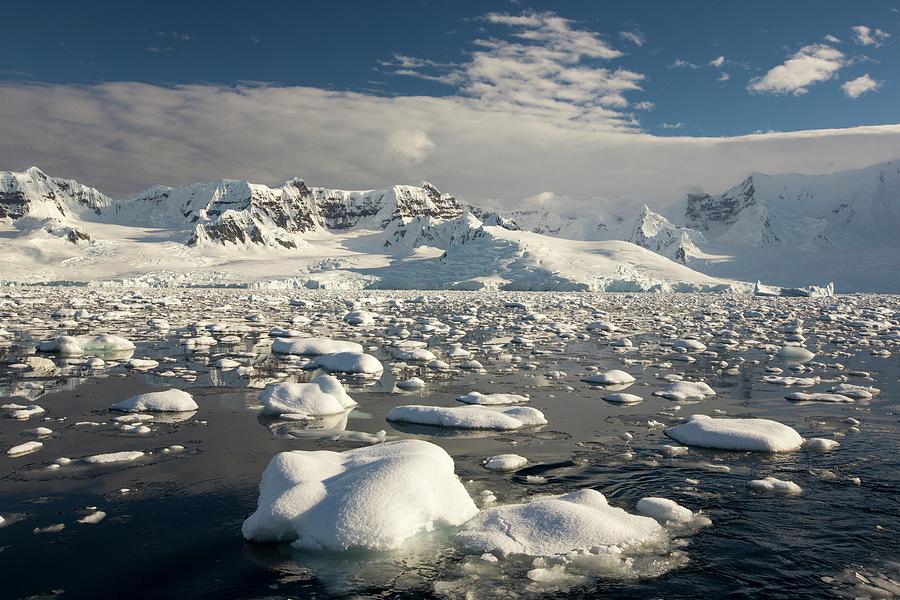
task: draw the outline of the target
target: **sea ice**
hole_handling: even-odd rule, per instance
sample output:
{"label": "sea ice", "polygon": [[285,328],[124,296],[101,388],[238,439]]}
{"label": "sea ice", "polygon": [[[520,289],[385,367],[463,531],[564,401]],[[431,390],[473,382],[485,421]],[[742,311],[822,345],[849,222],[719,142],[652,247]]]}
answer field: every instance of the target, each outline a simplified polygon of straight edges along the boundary
{"label": "sea ice", "polygon": [[575,551],[589,551],[598,546],[625,547],[638,544],[665,540],[664,529],[652,518],[630,514],[623,509],[610,506],[602,493],[590,488],[562,495],[537,498],[526,503],[494,507],[484,510],[465,525],[457,537],[467,550],[478,553],[489,552],[509,555],[548,556],[566,554]]}
{"label": "sea ice", "polygon": [[802,445],[803,439],[793,428],[768,419],[720,418],[714,419],[706,415],[692,415],[688,421],[665,430],[666,435],[685,445],[731,450],[766,452],[779,452],[795,450]]}
{"label": "sea ice", "polygon": [[265,413],[277,415],[282,414],[296,414],[311,417],[325,416],[343,413],[357,404],[346,392],[338,379],[329,375],[322,375],[312,379],[307,383],[280,383],[268,385],[259,397]]}
{"label": "sea ice", "polygon": [[489,457],[483,463],[484,468],[491,471],[510,471],[522,468],[528,463],[527,458],[514,454],[503,454]]}
{"label": "sea ice", "polygon": [[275,339],[272,344],[271,350],[276,353],[285,354],[308,355],[312,356],[338,353],[343,352],[363,352],[363,347],[355,342],[334,340],[327,338],[310,337],[312,338],[283,338]]}
{"label": "sea ice", "polygon": [[282,452],[272,459],[261,477],[257,510],[243,523],[242,534],[248,541],[268,543],[289,542],[296,548],[316,550],[345,550],[353,548],[381,551],[396,549],[416,534],[443,526],[459,526],[477,514],[477,508],[455,473],[453,459],[439,446],[420,440],[401,440],[339,453],[328,451],[300,451]]}
{"label": "sea ice", "polygon": [[547,422],[542,412],[531,407],[517,406],[506,408],[491,408],[474,405],[454,407],[442,407],[419,405],[407,405],[393,408],[387,415],[387,420],[414,424],[463,429],[512,430],[534,426],[545,425]]}
{"label": "sea ice", "polygon": [[716,395],[716,393],[709,385],[704,382],[675,381],[660,390],[653,392],[653,395],[676,401],[700,400]]}
{"label": "sea ice", "polygon": [[112,405],[110,409],[125,412],[188,412],[197,410],[198,406],[190,393],[177,389],[171,389],[162,391],[140,394]]}
{"label": "sea ice", "polygon": [[526,403],[529,401],[529,397],[517,394],[503,393],[495,393],[485,394],[475,391],[469,393],[455,398],[459,401],[467,404],[482,405],[510,405]]}
{"label": "sea ice", "polygon": [[354,374],[375,375],[381,373],[384,368],[380,361],[374,356],[360,352],[352,352],[347,351],[323,355],[315,357],[315,365],[331,372]]}
{"label": "sea ice", "polygon": [[802,488],[794,482],[787,480],[781,480],[771,476],[758,480],[752,480],[748,482],[748,486],[753,489],[794,495],[802,493]]}
{"label": "sea ice", "polygon": [[581,379],[584,382],[603,385],[622,385],[632,383],[635,381],[635,377],[624,371],[615,369],[585,377]]}

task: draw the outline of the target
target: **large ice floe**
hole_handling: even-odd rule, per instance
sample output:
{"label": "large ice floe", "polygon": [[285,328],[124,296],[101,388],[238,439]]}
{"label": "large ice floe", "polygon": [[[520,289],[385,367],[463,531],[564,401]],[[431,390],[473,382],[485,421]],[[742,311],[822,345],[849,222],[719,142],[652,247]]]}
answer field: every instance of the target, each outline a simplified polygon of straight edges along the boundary
{"label": "large ice floe", "polygon": [[380,361],[374,356],[360,352],[351,352],[339,352],[318,356],[315,360],[315,365],[327,371],[332,372],[362,375],[376,375],[382,372],[384,368]]}
{"label": "large ice floe", "polygon": [[296,548],[314,550],[345,550],[353,548],[380,551],[397,549],[415,535],[441,527],[462,525],[477,513],[477,508],[455,473],[453,459],[439,446],[420,440],[402,440],[338,453],[329,451],[300,451],[282,452],[272,459],[261,478],[257,510],[243,523],[242,534],[248,541],[266,543],[289,542]]}
{"label": "large ice floe", "polygon": [[137,395],[112,405],[110,409],[125,412],[188,412],[197,410],[198,406],[190,393],[177,389],[170,389],[165,391],[151,392]]}
{"label": "large ice floe", "polygon": [[601,547],[621,549],[647,542],[658,542],[665,539],[665,531],[653,518],[631,514],[620,508],[610,506],[602,493],[588,488],[562,495],[538,498],[525,503],[500,506],[484,510],[464,527],[457,537],[463,546],[473,552],[487,552],[505,555],[551,556],[577,552],[597,551]]}
{"label": "large ice floe", "polygon": [[312,379],[307,383],[278,383],[267,386],[259,396],[265,413],[276,415],[287,414],[298,415],[311,418],[339,414],[358,405],[346,392],[342,384],[337,378],[329,375],[321,375]]}
{"label": "large ice floe", "polygon": [[665,430],[665,434],[679,442],[686,445],[718,449],[763,452],[780,452],[796,450],[803,444],[803,438],[792,428],[772,420],[739,418],[715,418],[705,415],[692,415],[688,421]]}
{"label": "large ice floe", "polygon": [[274,340],[271,347],[273,352],[281,354],[291,354],[311,356],[350,352],[361,353],[364,347],[355,342],[335,340],[327,338],[312,337],[308,338],[299,338],[281,337]]}
{"label": "large ice floe", "polygon": [[519,406],[504,408],[490,408],[477,405],[470,405],[454,407],[442,407],[419,405],[406,405],[393,408],[387,415],[387,420],[413,424],[462,429],[501,430],[512,430],[548,424],[542,412],[531,407]]}

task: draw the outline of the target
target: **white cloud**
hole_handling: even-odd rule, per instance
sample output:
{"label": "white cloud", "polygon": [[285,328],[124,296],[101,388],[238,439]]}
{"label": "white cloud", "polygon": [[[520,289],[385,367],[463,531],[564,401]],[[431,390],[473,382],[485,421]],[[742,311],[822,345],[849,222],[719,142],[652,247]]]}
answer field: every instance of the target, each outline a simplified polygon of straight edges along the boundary
{"label": "white cloud", "polygon": [[646,38],[640,31],[636,30],[630,31],[620,31],[619,36],[623,41],[631,43],[641,48],[646,42]]}
{"label": "white cloud", "polygon": [[823,44],[814,44],[803,47],[783,63],[769,70],[764,76],[753,79],[748,86],[749,91],[763,93],[800,95],[806,93],[811,85],[831,79],[847,62],[844,54],[833,47]]}
{"label": "white cloud", "polygon": [[723,56],[719,56],[709,62],[709,65],[715,67],[720,67],[724,65],[726,61],[725,57]]}
{"label": "white cloud", "polygon": [[411,166],[423,163],[435,150],[436,146],[425,131],[401,129],[390,133],[387,137],[385,145],[386,151],[395,158],[404,166]]}
{"label": "white cloud", "polygon": [[879,46],[890,37],[890,34],[878,28],[873,29],[867,26],[859,25],[851,28],[854,33],[856,43],[863,45],[868,45]]}
{"label": "white cloud", "polygon": [[857,78],[848,81],[843,84],[842,88],[846,96],[850,98],[855,99],[865,93],[876,90],[881,86],[881,82],[872,79],[867,73]]}
{"label": "white cloud", "polygon": [[842,43],[841,42],[841,40],[835,36],[830,34],[827,34],[823,39],[828,42],[834,44]]}
{"label": "white cloud", "polygon": [[731,76],[727,73],[723,72],[718,76],[717,81],[721,82],[725,82],[730,80]]}
{"label": "white cloud", "polygon": [[[670,137],[610,130],[606,125],[568,121],[543,114],[501,109],[495,104],[468,97],[391,97],[299,87],[198,85],[166,87],[135,83],[111,83],[87,86],[0,83],[1,169],[23,169],[34,164],[57,176],[72,177],[120,197],[154,184],[177,184],[231,177],[276,185],[297,174],[313,185],[358,189],[427,180],[471,203],[493,198],[503,206],[514,207],[543,190],[599,211],[613,199],[654,204],[677,199],[695,185],[715,193],[735,184],[750,172],[823,172],[859,167],[899,157],[900,125],[720,138]],[[389,137],[399,131],[424,132],[438,148],[419,164],[403,164],[385,148]]]}
{"label": "white cloud", "polygon": [[674,69],[680,68],[697,69],[701,66],[680,58],[676,58],[673,62],[668,65],[667,64],[667,68]]}
{"label": "white cloud", "polygon": [[487,25],[502,28],[506,38],[488,37],[475,40],[475,48],[462,64],[445,64],[403,55],[395,55],[392,61],[382,61],[382,66],[392,69],[392,74],[411,76],[455,86],[460,94],[501,110],[548,116],[604,126],[612,130],[636,130],[638,124],[626,110],[631,102],[625,97],[627,93],[641,90],[642,74],[621,68],[612,69],[598,66],[597,62],[619,58],[623,53],[607,44],[597,33],[578,28],[574,22],[549,12],[528,12],[517,15],[494,12],[481,17]]}
{"label": "white cloud", "polygon": [[636,110],[651,111],[655,106],[654,102],[647,101],[641,101],[633,105]]}
{"label": "white cloud", "polygon": [[670,122],[665,122],[660,125],[664,129],[680,129],[684,127],[684,124],[680,122],[668,123]]}

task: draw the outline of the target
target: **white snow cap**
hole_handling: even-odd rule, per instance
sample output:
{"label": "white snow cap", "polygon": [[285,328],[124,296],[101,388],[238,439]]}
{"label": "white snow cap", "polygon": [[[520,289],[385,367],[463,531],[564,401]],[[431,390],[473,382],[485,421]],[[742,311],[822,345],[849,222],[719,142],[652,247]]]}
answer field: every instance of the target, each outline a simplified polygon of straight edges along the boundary
{"label": "white snow cap", "polygon": [[182,412],[195,411],[199,408],[190,393],[177,389],[171,389],[163,391],[146,393],[135,396],[112,405],[110,409],[127,412]]}
{"label": "white snow cap", "polygon": [[328,375],[322,375],[312,379],[307,383],[278,383],[267,386],[260,395],[260,400],[263,405],[264,412],[275,415],[284,414],[297,414],[312,417],[332,415],[342,413],[358,404],[347,393],[340,381],[335,377]]}
{"label": "white snow cap", "polygon": [[468,404],[485,405],[511,405],[525,403],[529,401],[528,397],[523,395],[503,393],[498,393],[484,394],[476,391],[472,391],[467,394],[456,397],[458,401]]}
{"label": "white snow cap", "polygon": [[720,449],[763,452],[779,452],[797,450],[803,443],[803,438],[792,428],[772,420],[739,418],[713,418],[706,415],[692,415],[688,422],[665,429],[665,434],[679,442],[686,445]]}
{"label": "white snow cap", "polygon": [[423,531],[430,531],[437,527],[462,525],[477,513],[476,506],[455,474],[453,459],[439,446],[420,440],[401,440],[339,453],[328,451],[294,451],[280,453],[273,458],[262,475],[258,508],[243,524],[242,533],[248,541],[268,543],[289,542],[297,549],[346,550],[352,548],[383,551],[399,548],[406,540]]}
{"label": "white snow cap", "polygon": [[348,352],[339,352],[318,356],[315,360],[316,366],[320,367],[330,372],[357,374],[374,375],[383,372],[384,367],[378,359],[372,355],[359,352]]}
{"label": "white snow cap", "polygon": [[610,506],[602,492],[586,489],[559,496],[542,497],[526,503],[494,507],[483,511],[465,526],[457,537],[470,552],[497,552],[503,554],[522,554],[532,556],[546,556],[564,554],[574,551],[587,551],[597,546],[614,546],[621,547],[665,539],[664,529],[654,519],[631,514],[620,508]]}

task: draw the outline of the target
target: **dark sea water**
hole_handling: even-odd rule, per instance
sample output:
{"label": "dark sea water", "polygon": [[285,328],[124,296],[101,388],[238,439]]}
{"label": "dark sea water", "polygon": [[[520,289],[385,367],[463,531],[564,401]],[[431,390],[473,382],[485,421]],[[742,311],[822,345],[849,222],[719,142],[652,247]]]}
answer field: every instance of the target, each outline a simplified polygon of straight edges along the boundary
{"label": "dark sea water", "polygon": [[[880,388],[874,399],[845,404],[787,402],[784,393],[799,390],[761,381],[774,360],[761,348],[727,348],[705,341],[718,357],[696,355],[696,362],[660,367],[658,342],[666,332],[647,325],[666,308],[663,300],[646,305],[615,295],[591,303],[641,348],[622,353],[600,335],[565,337],[524,321],[497,301],[453,296],[450,309],[438,302],[408,305],[402,315],[444,318],[478,302],[507,317],[498,324],[486,316],[461,339],[486,370],[438,372],[411,364],[392,371],[383,325],[353,332],[329,306],[300,309],[269,299],[267,320],[249,324],[239,344],[195,352],[178,343],[188,322],[206,317],[189,307],[154,310],[173,319],[171,332],[152,334],[134,320],[102,328],[137,342],[136,357],[172,358],[147,374],[114,366],[99,373],[63,363],[58,372],[28,377],[9,367],[27,354],[29,341],[48,336],[53,322],[29,323],[30,314],[8,308],[1,326],[17,335],[0,353],[0,403],[40,404],[48,412],[28,420],[0,419],[0,445],[4,449],[30,439],[21,432],[42,425],[54,430],[40,451],[17,458],[0,457],[0,598],[419,598],[423,597],[784,598],[888,597],[900,578],[900,499],[899,346],[888,344],[890,356],[872,356],[872,340],[888,339],[883,333],[841,341],[835,324],[816,325],[816,318],[829,302],[798,300],[764,308],[780,318],[792,315],[804,322],[806,343],[823,363],[841,362],[852,383]],[[411,549],[390,553],[299,553],[287,547],[248,544],[240,535],[241,522],[255,509],[259,476],[275,453],[290,450],[344,450],[365,444],[337,437],[341,429],[370,433],[385,429],[389,439],[416,437],[437,443],[451,455],[473,498],[490,489],[502,503],[593,487],[630,512],[643,496],[665,496],[712,519],[712,525],[679,538],[677,551],[626,574],[601,572],[574,585],[538,586],[524,578],[531,559],[512,559],[501,570],[473,578],[469,557],[453,543],[452,532],[435,532]],[[269,326],[287,324],[290,313],[336,314],[319,332],[368,344],[387,367],[377,382],[344,381],[359,406],[344,422],[285,423],[258,414],[259,387],[286,367],[265,348]],[[685,456],[667,457],[659,449],[674,442],[647,422],[671,425],[694,413],[772,418],[795,428],[803,437],[832,437],[842,444],[835,451],[764,454],[691,448]],[[455,397],[473,390],[526,393],[550,423],[542,428],[512,432],[468,432],[388,423],[384,414],[399,404],[457,405]],[[109,404],[166,385],[190,390],[200,409],[177,422],[157,423],[147,435],[124,434],[109,426]],[[588,366],[625,369],[639,380],[625,391],[645,397],[640,405],[618,406],[601,400],[604,391],[579,381]],[[697,403],[676,403],[650,394],[666,383],[659,376],[675,372],[707,381],[719,395]],[[45,468],[56,459],[125,450],[153,451],[148,456],[123,466]],[[672,306],[676,336],[716,329],[695,317],[705,309],[703,298]],[[491,473],[480,465],[485,457],[505,453],[525,455],[531,464],[515,473]],[[750,490],[746,482],[770,475],[799,484],[803,494],[785,495]],[[765,319],[726,323],[746,339],[768,330],[771,343],[782,343],[776,323]],[[256,366],[253,378],[204,365],[226,355]],[[563,323],[570,308],[543,294],[529,300],[554,320]],[[532,346],[501,342],[499,353],[476,350],[492,337],[515,334],[517,326]],[[423,377],[427,388],[414,394],[395,390],[396,378]],[[854,305],[888,307],[896,324],[897,297],[854,300]],[[45,386],[28,399],[10,393],[26,380]],[[724,306],[715,319],[756,306],[751,298]],[[235,293],[230,319],[238,321],[252,301]],[[196,371],[194,381],[157,374],[179,366]],[[108,515],[96,525],[76,522],[94,506]],[[584,313],[569,323],[578,334],[585,333]],[[823,365],[808,367],[824,379],[836,373]],[[543,374],[556,369],[566,374],[557,380]],[[822,383],[804,390],[823,391],[833,383]],[[623,364],[623,360],[647,359],[651,364]],[[382,306],[378,314],[396,316],[396,311]],[[61,531],[34,533],[62,523]],[[289,368],[299,380],[312,375]],[[740,368],[730,374],[718,361]],[[184,451],[162,452],[175,444]],[[406,324],[416,337],[416,322]]]}

